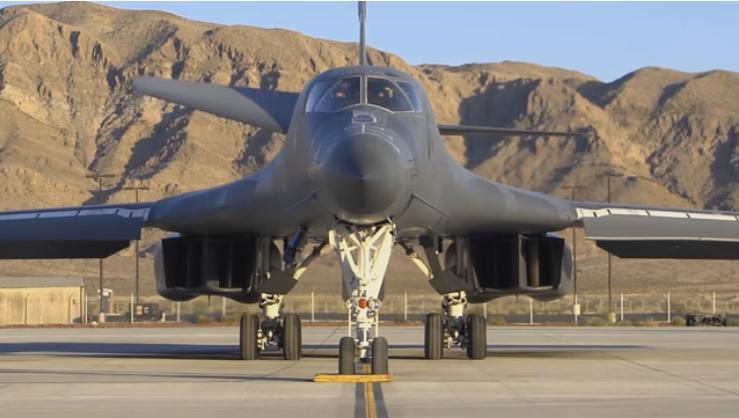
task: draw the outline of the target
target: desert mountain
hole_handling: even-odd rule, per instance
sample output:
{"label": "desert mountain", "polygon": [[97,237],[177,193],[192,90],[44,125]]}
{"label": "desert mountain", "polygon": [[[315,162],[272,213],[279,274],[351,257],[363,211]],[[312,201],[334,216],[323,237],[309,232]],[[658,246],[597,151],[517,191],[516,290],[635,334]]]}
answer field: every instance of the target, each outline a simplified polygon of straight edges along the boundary
{"label": "desert mountain", "polygon": [[[250,173],[269,161],[281,147],[282,138],[251,127],[130,93],[132,77],[147,75],[298,92],[312,76],[330,68],[357,63],[357,45],[311,38],[289,30],[268,30],[245,26],[227,26],[191,21],[163,12],[122,10],[89,3],[63,3],[13,6],[0,10],[0,208],[7,210],[94,202],[95,183],[84,176],[90,173],[112,173],[118,176],[107,185],[106,202],[132,201],[132,193],[120,188],[131,181],[146,181],[151,188],[145,199],[216,185]],[[370,49],[371,64],[396,67],[417,77],[427,89],[439,122],[549,129],[587,130],[591,136],[575,140],[532,138],[496,140],[480,138],[450,138],[447,146],[457,160],[482,176],[504,183],[561,195],[568,193],[561,185],[581,185],[579,200],[605,200],[604,172],[619,171],[630,177],[614,181],[613,199],[625,202],[724,208],[739,208],[739,190],[735,181],[739,174],[739,74],[725,71],[692,74],[657,68],[644,68],[607,83],[575,71],[514,62],[457,66],[428,65],[412,66],[393,54]]]}

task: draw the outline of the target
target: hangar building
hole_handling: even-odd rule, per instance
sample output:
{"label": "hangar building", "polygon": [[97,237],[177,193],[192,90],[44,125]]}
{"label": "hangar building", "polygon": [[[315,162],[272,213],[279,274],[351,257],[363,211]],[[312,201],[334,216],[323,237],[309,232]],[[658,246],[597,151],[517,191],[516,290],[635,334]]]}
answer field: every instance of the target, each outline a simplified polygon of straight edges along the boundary
{"label": "hangar building", "polygon": [[79,323],[85,314],[85,287],[82,279],[74,277],[0,277],[0,325],[34,325]]}

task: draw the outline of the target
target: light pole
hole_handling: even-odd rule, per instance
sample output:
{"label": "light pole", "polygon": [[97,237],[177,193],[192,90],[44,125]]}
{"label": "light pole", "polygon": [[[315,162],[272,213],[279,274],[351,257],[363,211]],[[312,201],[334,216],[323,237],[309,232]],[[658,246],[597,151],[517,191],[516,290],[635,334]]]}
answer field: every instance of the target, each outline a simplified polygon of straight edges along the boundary
{"label": "light pole", "polygon": [[[607,252],[607,271],[608,293],[608,319],[609,323],[616,323],[616,314],[613,308],[612,291],[612,256],[610,252]],[[607,201],[610,205],[611,201],[611,178],[619,178],[623,177],[623,174],[616,172],[610,172],[606,173],[607,185]]]}
{"label": "light pole", "polygon": [[[580,306],[578,302],[577,283],[577,246],[576,227],[572,226],[572,257],[573,279],[573,312],[575,324],[576,326],[578,323],[578,318],[580,314]],[[582,186],[570,185],[564,185],[563,188],[571,191],[571,201],[575,202],[576,195],[576,191],[582,189]]]}
{"label": "light pole", "polygon": [[[138,306],[139,302],[139,242],[138,238],[135,242],[135,302]],[[139,191],[149,190],[149,187],[141,184],[137,185],[133,184],[121,188],[124,190],[133,190],[135,194],[135,202],[139,204]]]}
{"label": "light pole", "polygon": [[[99,305],[98,322],[105,322],[105,313],[103,309],[103,258],[99,258]],[[103,204],[103,180],[106,178],[112,178],[117,177],[113,174],[91,174],[86,176],[86,178],[95,179],[98,184],[98,204]]]}

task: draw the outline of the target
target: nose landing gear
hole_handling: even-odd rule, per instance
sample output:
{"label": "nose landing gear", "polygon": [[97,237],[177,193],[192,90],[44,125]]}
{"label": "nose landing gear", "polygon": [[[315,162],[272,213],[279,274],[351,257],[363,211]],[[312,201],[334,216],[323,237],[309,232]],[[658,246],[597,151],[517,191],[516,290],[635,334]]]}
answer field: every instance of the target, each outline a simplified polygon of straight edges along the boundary
{"label": "nose landing gear", "polygon": [[390,222],[372,226],[357,226],[336,222],[329,232],[329,243],[338,254],[342,270],[343,294],[346,301],[348,320],[348,336],[341,339],[339,354],[339,374],[355,374],[355,358],[363,362],[371,362],[372,374],[388,374],[388,343],[386,338],[379,336],[379,311],[381,304],[384,278],[394,242],[394,225]]}

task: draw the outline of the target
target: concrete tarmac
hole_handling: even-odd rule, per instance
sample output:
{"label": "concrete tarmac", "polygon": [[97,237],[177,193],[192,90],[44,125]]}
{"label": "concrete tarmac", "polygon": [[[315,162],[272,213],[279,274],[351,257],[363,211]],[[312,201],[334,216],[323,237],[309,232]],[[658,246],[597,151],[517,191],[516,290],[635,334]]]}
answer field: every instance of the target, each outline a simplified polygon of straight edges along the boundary
{"label": "concrete tarmac", "polygon": [[298,417],[549,417],[738,417],[739,411],[739,328],[567,328],[505,327],[488,329],[488,360],[468,361],[461,350],[452,350],[443,361],[423,360],[423,327],[381,327],[390,342],[390,369],[395,381],[381,384],[336,384],[311,382],[314,373],[336,373],[338,340],[347,330],[341,327],[304,327],[304,359],[298,362],[283,361],[279,353],[266,355],[264,360],[246,362],[237,360],[237,329],[220,327],[198,328],[0,329],[0,417],[108,417]]}

